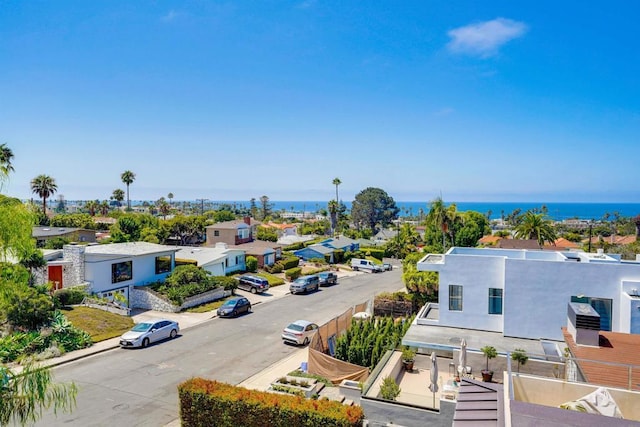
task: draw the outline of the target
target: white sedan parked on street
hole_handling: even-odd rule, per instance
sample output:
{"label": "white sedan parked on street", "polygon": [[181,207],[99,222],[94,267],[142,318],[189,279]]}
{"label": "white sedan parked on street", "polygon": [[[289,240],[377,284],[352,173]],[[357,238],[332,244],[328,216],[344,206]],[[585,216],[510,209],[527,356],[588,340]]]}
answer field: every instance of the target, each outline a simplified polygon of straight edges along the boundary
{"label": "white sedan parked on street", "polygon": [[307,345],[318,329],[318,325],[314,323],[304,320],[297,320],[286,327],[282,333],[282,338],[284,342],[299,345]]}
{"label": "white sedan parked on street", "polygon": [[131,330],[123,334],[120,339],[120,346],[124,348],[133,347],[146,347],[151,343],[160,341],[169,338],[175,338],[179,332],[179,326],[177,322],[165,319],[159,319],[161,320],[149,321],[136,324]]}

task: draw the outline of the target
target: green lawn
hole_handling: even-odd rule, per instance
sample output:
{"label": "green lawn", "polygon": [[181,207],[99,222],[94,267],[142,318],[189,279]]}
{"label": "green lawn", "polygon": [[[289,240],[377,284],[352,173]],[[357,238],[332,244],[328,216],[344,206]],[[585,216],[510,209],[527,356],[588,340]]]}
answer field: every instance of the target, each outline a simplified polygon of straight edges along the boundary
{"label": "green lawn", "polygon": [[79,307],[67,307],[62,310],[66,318],[76,327],[89,333],[94,343],[119,336],[131,328],[134,324],[132,318],[94,308],[77,306]]}
{"label": "green lawn", "polygon": [[210,311],[217,310],[225,301],[231,297],[226,298],[222,299],[203,304],[194,307],[188,308],[184,311],[190,312],[197,313],[202,313]]}

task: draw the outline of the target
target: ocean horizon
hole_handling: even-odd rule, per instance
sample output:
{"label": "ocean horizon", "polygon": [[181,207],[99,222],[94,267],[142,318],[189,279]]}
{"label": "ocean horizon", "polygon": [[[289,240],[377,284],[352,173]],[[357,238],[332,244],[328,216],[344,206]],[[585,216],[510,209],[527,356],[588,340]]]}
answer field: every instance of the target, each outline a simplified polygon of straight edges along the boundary
{"label": "ocean horizon", "polygon": [[[547,209],[548,218],[558,221],[569,219],[598,220],[603,219],[607,213],[612,217],[616,215],[620,217],[634,217],[640,214],[640,203],[569,203],[547,202],[444,202],[448,206],[455,203],[458,211],[475,211],[487,215],[492,219],[498,219],[509,214],[518,208],[523,213],[532,209],[541,209],[544,205]],[[274,211],[316,212],[322,209],[327,209],[327,201],[280,201],[270,200]],[[396,206],[400,209],[399,217],[419,216],[421,208],[424,214],[428,214],[430,202],[412,202],[396,201]],[[215,208],[223,204],[227,204],[248,208],[250,204],[248,201],[213,201],[207,201],[207,205]],[[352,202],[343,202],[347,209],[351,209]],[[195,204],[200,201],[190,201]],[[255,200],[258,207],[259,201]]]}

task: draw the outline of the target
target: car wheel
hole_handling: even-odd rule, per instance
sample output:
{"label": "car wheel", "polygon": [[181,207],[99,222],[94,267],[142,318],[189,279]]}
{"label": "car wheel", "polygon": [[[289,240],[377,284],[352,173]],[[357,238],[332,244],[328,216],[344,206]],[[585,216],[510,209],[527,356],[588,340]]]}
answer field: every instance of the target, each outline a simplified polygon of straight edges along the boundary
{"label": "car wheel", "polygon": [[257,289],[254,287],[251,288],[251,293],[254,294],[258,293],[257,292]]}
{"label": "car wheel", "polygon": [[309,338],[307,337],[306,336],[303,342],[304,347],[305,346],[309,344]]}
{"label": "car wheel", "polygon": [[173,329],[172,328],[170,335],[170,336],[172,339],[176,337],[177,335],[177,330]]}
{"label": "car wheel", "polygon": [[232,314],[232,316],[236,317],[238,314],[238,313],[235,309]]}
{"label": "car wheel", "polygon": [[250,304],[247,309],[247,313],[251,312],[252,310],[252,309]]}
{"label": "car wheel", "polygon": [[142,342],[142,348],[144,348],[148,347],[149,343],[149,339],[148,338],[144,338]]}

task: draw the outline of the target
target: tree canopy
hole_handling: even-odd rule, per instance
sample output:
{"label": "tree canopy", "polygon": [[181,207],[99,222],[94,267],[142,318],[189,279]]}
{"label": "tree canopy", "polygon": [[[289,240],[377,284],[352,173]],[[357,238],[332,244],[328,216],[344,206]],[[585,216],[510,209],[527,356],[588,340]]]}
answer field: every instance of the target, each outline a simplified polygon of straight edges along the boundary
{"label": "tree canopy", "polygon": [[378,188],[368,187],[357,194],[352,204],[351,215],[351,219],[357,229],[366,228],[374,232],[380,227],[385,227],[392,223],[393,220],[397,218],[399,210],[395,203],[394,199],[383,190]]}
{"label": "tree canopy", "polygon": [[519,223],[515,228],[515,237],[523,239],[535,239],[541,247],[546,242],[554,243],[557,237],[552,221],[548,219],[546,219],[544,213],[536,213],[529,211],[524,215]]}

